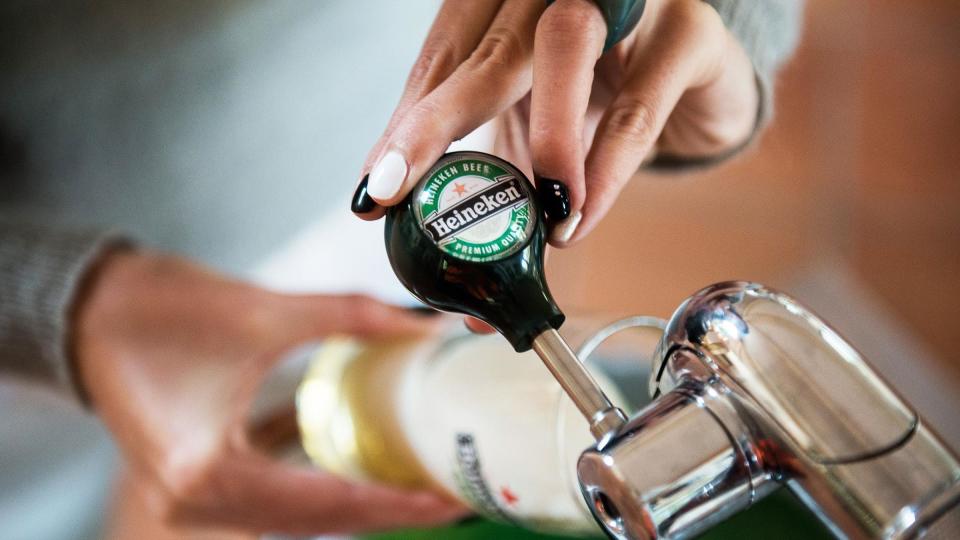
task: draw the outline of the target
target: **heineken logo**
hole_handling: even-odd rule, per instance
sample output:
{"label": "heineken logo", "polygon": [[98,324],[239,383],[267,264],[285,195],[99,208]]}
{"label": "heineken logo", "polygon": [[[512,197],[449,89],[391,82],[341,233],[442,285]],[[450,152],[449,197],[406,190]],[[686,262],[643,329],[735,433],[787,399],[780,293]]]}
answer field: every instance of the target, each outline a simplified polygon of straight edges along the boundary
{"label": "heineken logo", "polygon": [[519,251],[525,244],[535,225],[529,188],[521,173],[504,161],[484,154],[466,152],[447,155],[431,169],[415,190],[415,212],[423,231],[446,253],[464,260],[484,262],[498,260]]}
{"label": "heineken logo", "polygon": [[437,242],[445,240],[460,230],[464,230],[489,218],[527,202],[527,198],[521,195],[518,180],[512,177],[497,178],[496,182],[455,204],[424,223],[425,227]]}

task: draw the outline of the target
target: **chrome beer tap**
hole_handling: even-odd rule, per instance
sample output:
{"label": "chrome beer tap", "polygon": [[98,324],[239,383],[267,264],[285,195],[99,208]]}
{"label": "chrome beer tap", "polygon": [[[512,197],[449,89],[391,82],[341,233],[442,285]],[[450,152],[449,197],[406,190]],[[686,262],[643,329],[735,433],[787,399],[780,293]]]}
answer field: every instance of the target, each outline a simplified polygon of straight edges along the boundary
{"label": "chrome beer tap", "polygon": [[938,538],[960,538],[960,466],[956,457],[857,352],[829,326],[789,296],[753,283],[729,282],[707,287],[684,302],[672,317],[655,352],[649,390],[656,399],[636,415],[611,439],[583,452],[577,466],[582,492],[596,520],[615,539],[688,538],[745,508],[784,484],[840,538],[919,538],[926,534]]}

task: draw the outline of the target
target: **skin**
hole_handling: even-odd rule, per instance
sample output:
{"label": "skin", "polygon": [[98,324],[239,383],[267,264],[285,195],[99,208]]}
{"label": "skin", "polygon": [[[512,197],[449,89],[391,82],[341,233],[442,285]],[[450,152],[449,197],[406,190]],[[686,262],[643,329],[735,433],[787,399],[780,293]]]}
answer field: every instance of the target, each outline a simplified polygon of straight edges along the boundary
{"label": "skin", "polygon": [[225,528],[256,533],[277,532],[298,535],[357,532],[443,523],[465,516],[465,508],[435,493],[406,491],[383,486],[355,484],[326,473],[281,462],[255,448],[247,428],[247,413],[265,374],[289,348],[331,334],[347,334],[369,339],[431,334],[440,322],[360,296],[284,296],[234,281],[179,258],[146,252],[121,251],[108,254],[91,274],[73,321],[73,348],[76,372],[92,405],[114,436],[148,508],[163,520],[177,526]]}
{"label": "skin", "polygon": [[[756,120],[758,93],[750,60],[713,8],[700,0],[648,0],[645,13],[632,33],[605,54],[602,50],[607,28],[599,10],[591,0],[558,0],[547,8],[542,0],[447,0],[440,10],[407,81],[404,93],[381,138],[370,152],[360,177],[369,172],[388,151],[400,152],[409,168],[400,192],[388,199],[376,199],[381,206],[397,205],[449,145],[486,122],[497,118],[502,129],[496,152],[538,176],[560,180],[567,186],[573,215],[582,211],[582,220],[568,239],[551,236],[552,245],[565,248],[586,237],[611,207],[620,191],[642,164],[660,154],[691,158],[718,156],[735,149],[749,137]],[[360,217],[379,220],[382,207]]]}

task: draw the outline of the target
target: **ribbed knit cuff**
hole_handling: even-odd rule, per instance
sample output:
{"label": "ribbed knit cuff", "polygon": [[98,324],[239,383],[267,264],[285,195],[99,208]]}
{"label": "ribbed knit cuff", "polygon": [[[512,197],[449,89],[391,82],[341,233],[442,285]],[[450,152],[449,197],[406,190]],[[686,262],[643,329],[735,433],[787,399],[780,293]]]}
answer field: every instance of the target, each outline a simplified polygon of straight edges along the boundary
{"label": "ribbed knit cuff", "polygon": [[706,0],[718,13],[729,31],[735,36],[753,64],[758,94],[758,110],[753,130],[745,142],[732,150],[721,155],[701,158],[690,158],[665,155],[657,157],[646,166],[650,169],[659,170],[697,169],[713,165],[726,160],[752,145],[773,117],[775,92],[773,82],[776,73],[793,52],[796,47],[800,32],[803,6],[803,0]]}
{"label": "ribbed knit cuff", "polygon": [[105,232],[52,230],[36,226],[0,221],[0,374],[8,374],[40,382],[68,398],[79,402],[83,399],[73,372],[69,349],[71,318],[73,303],[87,274],[103,253],[110,249],[130,244],[123,236]]}

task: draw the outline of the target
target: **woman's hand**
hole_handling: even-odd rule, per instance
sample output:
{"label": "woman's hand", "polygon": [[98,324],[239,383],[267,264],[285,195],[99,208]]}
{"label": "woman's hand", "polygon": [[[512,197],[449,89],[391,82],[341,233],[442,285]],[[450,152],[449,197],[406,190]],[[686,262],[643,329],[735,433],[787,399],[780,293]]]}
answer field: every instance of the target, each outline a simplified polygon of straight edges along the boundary
{"label": "woman's hand", "polygon": [[78,374],[94,408],[109,427],[154,508],[172,523],[235,528],[255,532],[283,532],[291,534],[341,533],[446,522],[464,515],[465,508],[434,493],[405,491],[382,486],[354,484],[326,473],[286,464],[254,450],[247,435],[246,422],[249,406],[271,364],[291,347],[331,333],[345,333],[368,338],[429,332],[437,323],[406,311],[357,296],[283,296],[232,281],[176,258],[135,252],[119,252],[109,255],[95,271],[74,316],[74,349]]}
{"label": "woman's hand", "polygon": [[723,155],[746,141],[754,128],[759,99],[751,61],[712,7],[700,0],[647,0],[646,10],[634,31],[608,52],[601,54],[608,31],[600,11],[591,0],[557,0],[547,8],[543,0],[445,1],[408,79],[404,94],[385,131],[369,155],[352,210],[366,219],[378,219],[384,207],[398,203],[452,142],[497,116],[502,120],[497,152],[525,169],[532,168],[551,228],[550,243],[561,248],[579,240],[595,227],[640,165],[658,155],[684,159],[701,159]]}

